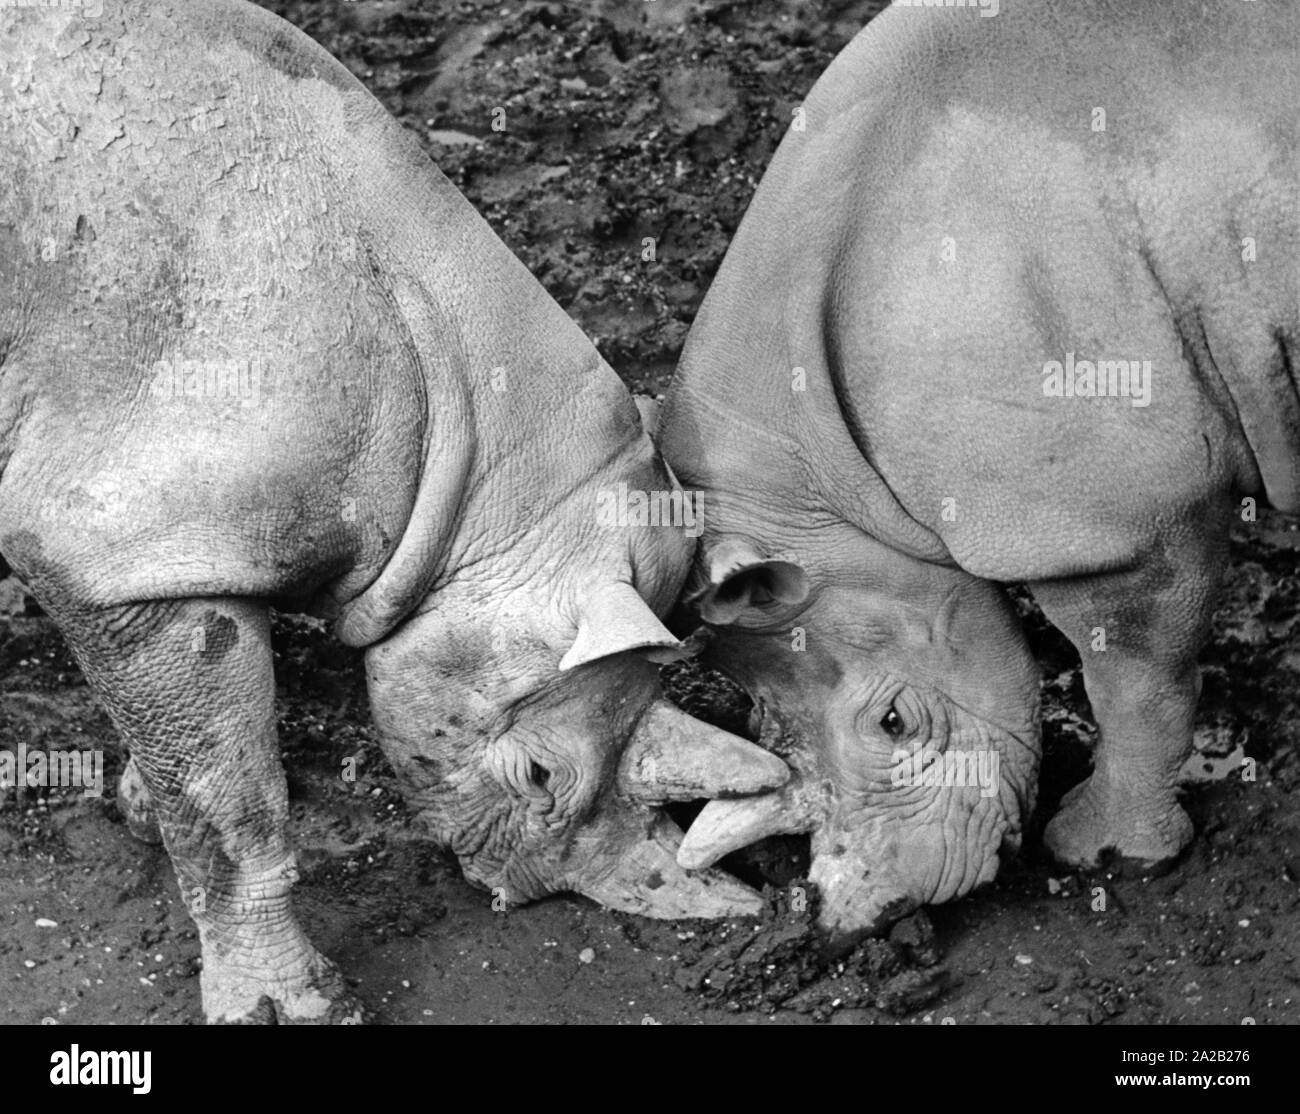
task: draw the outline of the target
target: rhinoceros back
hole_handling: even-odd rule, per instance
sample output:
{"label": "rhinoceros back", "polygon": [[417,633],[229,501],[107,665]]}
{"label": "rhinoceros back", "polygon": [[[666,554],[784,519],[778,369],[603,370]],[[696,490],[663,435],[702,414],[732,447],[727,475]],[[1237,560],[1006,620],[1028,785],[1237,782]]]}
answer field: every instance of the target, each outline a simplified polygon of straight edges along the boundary
{"label": "rhinoceros back", "polygon": [[[1300,399],[1290,365],[1300,337],[1300,201],[1300,10],[1294,5],[1076,2],[1057,4],[1004,0],[995,19],[974,8],[895,5],[872,22],[821,77],[772,162],[692,329],[665,416],[667,455],[688,481],[720,489],[741,474],[769,508],[820,502],[909,552],[917,524],[940,538],[957,564],[995,581],[1075,575],[1082,560],[1113,568],[1132,560],[1162,516],[1190,514],[1212,491],[1264,489],[1283,509],[1300,510]],[[1148,369],[1149,397],[1052,397],[1045,388],[1050,367],[1085,362],[1108,368]],[[714,513],[711,529],[738,529]]]}
{"label": "rhinoceros back", "polygon": [[[299,33],[259,8],[223,0],[217,3],[113,3],[98,21],[51,8],[0,11],[0,470],[0,545],[15,568],[34,579],[95,553],[96,583],[82,589],[99,598],[201,589],[277,593],[305,591],[361,563],[371,577],[402,532],[416,494],[426,421],[423,368],[394,284],[389,248],[369,231],[359,195],[353,167],[374,135],[399,130],[344,68]],[[368,155],[381,165],[407,153],[382,141]]]}

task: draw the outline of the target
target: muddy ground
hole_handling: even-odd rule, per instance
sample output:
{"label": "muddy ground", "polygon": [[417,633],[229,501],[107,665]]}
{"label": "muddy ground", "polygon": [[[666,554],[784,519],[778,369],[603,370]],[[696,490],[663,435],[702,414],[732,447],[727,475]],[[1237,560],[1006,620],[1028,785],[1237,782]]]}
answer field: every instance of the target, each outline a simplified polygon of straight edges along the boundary
{"label": "muddy ground", "polygon": [[[668,925],[610,913],[574,897],[498,913],[412,825],[368,726],[361,660],[308,621],[281,616],[276,625],[281,734],[302,863],[299,913],[313,940],[343,968],[380,1022],[808,1023],[1184,1023],[1300,1021],[1300,641],[1300,537],[1294,525],[1268,515],[1237,530],[1231,573],[1206,653],[1201,742],[1186,800],[1199,835],[1183,862],[1162,878],[1060,871],[1040,851],[1041,826],[1064,791],[1087,773],[1093,731],[1073,649],[1023,605],[1045,676],[1045,763],[1038,816],[1021,859],[980,895],[917,915],[839,962],[823,960],[810,926],[815,894],[801,884],[807,841],[774,840],[729,865],[752,882],[769,885],[769,913],[758,923]],[[588,0],[584,2],[325,1],[268,3],[338,54],[428,147],[448,173],[636,389],[662,390],[703,292],[794,107],[830,58],[882,3],[835,0]],[[199,948],[162,852],[131,840],[112,803],[58,789],[0,796],[0,1022],[197,1022]],[[114,737],[55,629],[12,583],[0,586],[0,747],[105,748],[110,784],[123,761]],[[674,666],[669,687],[690,710],[744,733],[746,699],[719,678]],[[360,759],[356,783],[338,777],[347,756]],[[505,108],[506,131],[492,131],[493,109]]]}

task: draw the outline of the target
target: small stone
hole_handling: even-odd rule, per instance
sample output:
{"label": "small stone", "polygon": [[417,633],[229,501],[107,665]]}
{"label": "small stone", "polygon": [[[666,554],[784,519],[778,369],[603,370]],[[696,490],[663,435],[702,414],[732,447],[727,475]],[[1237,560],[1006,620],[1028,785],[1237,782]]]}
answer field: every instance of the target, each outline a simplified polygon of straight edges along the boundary
{"label": "small stone", "polygon": [[1055,878],[1049,877],[1047,880],[1047,885],[1049,894],[1056,895],[1060,893],[1063,887],[1061,882]]}
{"label": "small stone", "polygon": [[588,964],[594,962],[595,957],[595,953],[593,949],[589,947],[583,949],[578,956],[579,963]]}
{"label": "small stone", "polygon": [[673,981],[677,986],[686,991],[698,991],[705,980],[703,974],[685,967],[678,967],[673,974]]}
{"label": "small stone", "polygon": [[1017,954],[1015,957],[1015,961],[1019,964],[1024,965],[1028,965],[1032,964],[1033,960],[1031,956],[1023,954]]}
{"label": "small stone", "polygon": [[39,928],[52,928],[57,927],[57,922],[48,918],[37,918],[34,925]]}

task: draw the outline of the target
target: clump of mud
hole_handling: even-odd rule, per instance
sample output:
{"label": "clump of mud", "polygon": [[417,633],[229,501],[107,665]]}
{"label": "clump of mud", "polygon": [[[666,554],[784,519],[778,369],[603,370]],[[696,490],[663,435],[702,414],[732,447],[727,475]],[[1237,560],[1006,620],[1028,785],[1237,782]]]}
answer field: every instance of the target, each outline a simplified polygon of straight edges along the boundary
{"label": "clump of mud", "polygon": [[717,671],[705,667],[696,658],[665,665],[661,671],[661,681],[668,696],[685,711],[697,718],[743,737],[754,739],[755,734],[750,725],[753,703],[742,688]]}
{"label": "clump of mud", "polygon": [[[674,981],[682,990],[698,994],[705,1006],[734,1013],[753,1011],[770,1014],[782,1009],[810,1015],[814,1021],[830,1021],[837,1011],[866,1011],[861,1020],[874,1020],[873,1015],[904,1016],[936,1000],[949,985],[949,973],[942,964],[930,921],[923,910],[895,924],[886,938],[869,938],[846,954],[832,955],[815,923],[819,898],[815,884],[800,878],[787,887],[765,887],[765,906],[757,921],[702,922],[685,920],[672,927],[678,943]],[[646,922],[623,917],[623,932],[639,947]]]}

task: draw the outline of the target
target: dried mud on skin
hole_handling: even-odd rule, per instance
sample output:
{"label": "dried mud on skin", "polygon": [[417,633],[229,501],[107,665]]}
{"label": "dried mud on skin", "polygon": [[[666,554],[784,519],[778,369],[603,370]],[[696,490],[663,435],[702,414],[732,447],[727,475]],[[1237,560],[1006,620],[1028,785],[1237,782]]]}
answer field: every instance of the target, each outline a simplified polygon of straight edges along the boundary
{"label": "dried mud on skin", "polygon": [[[1044,762],[1037,810],[1020,857],[980,894],[918,914],[838,960],[825,957],[814,931],[806,839],[778,838],[724,859],[724,865],[768,893],[764,914],[756,921],[661,923],[625,917],[568,896],[500,913],[413,824],[369,727],[361,658],[311,622],[277,616],[274,629],[281,738],[302,875],[295,899],[303,925],[380,1022],[813,1023],[1184,1023],[1300,1021],[1300,536],[1293,523],[1268,514],[1239,528],[1208,647],[1198,733],[1210,767],[1243,745],[1258,774],[1190,785],[1185,800],[1198,832],[1185,858],[1161,878],[1061,871],[1041,853],[1041,829],[1064,791],[1087,774],[1094,731],[1075,653],[1022,596],[1021,611],[1044,673]],[[268,3],[319,39],[396,113],[635,388],[663,389],[692,316],[795,105],[876,3],[788,0],[356,3]],[[122,760],[116,739],[53,626],[12,587],[0,583],[0,747],[104,748],[109,795],[101,802],[61,789],[0,797],[0,1021],[197,1023],[199,947],[164,854],[130,839],[110,797]],[[750,701],[721,677],[689,664],[665,671],[668,690],[690,712],[747,735]],[[491,109],[507,107],[508,132],[491,133]],[[656,238],[656,260],[641,260],[643,237]],[[340,777],[346,759],[355,759],[356,781]]]}

